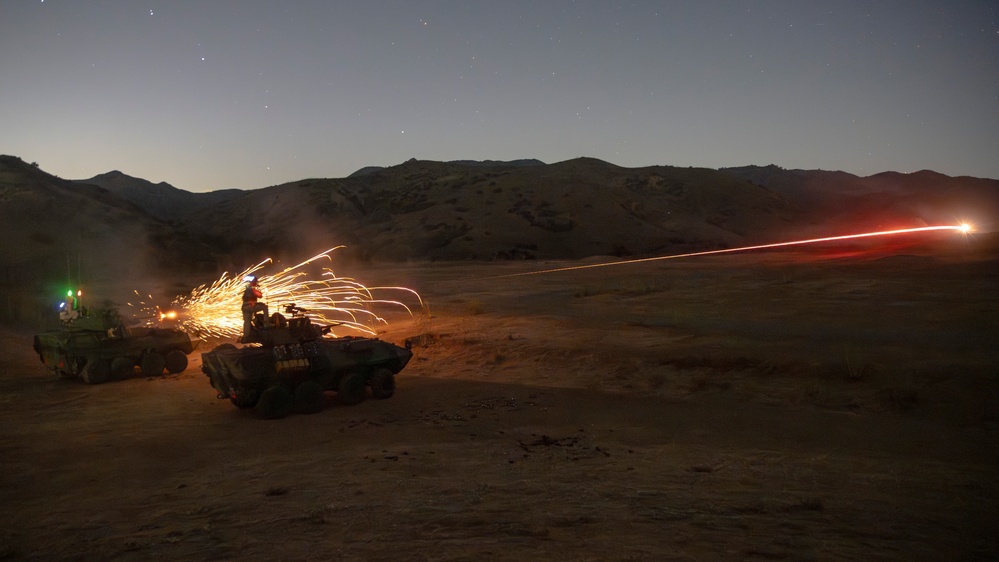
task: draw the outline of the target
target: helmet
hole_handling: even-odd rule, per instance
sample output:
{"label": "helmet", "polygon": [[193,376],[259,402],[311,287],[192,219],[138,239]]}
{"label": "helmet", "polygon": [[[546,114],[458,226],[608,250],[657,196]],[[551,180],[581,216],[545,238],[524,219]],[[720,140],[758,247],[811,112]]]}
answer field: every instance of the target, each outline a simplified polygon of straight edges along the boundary
{"label": "helmet", "polygon": [[256,277],[252,275],[248,275],[243,278],[244,282],[248,283],[251,286],[257,286],[258,282]]}

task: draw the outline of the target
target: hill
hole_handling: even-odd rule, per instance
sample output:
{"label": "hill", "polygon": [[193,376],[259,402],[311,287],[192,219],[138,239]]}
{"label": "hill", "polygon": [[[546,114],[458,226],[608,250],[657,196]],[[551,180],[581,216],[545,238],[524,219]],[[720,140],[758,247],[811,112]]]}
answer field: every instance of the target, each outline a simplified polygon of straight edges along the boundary
{"label": "hill", "polygon": [[774,191],[712,170],[659,167],[629,169],[592,159],[578,159],[550,165],[531,166],[479,163],[474,165],[411,160],[400,165],[342,179],[310,179],[253,191],[189,215],[179,225],[229,252],[246,253],[251,245],[268,253],[301,246],[319,248],[346,243],[350,256],[376,260],[462,260],[578,258],[595,255],[639,255],[676,249],[722,247],[773,232],[794,222],[795,211]]}
{"label": "hill", "polygon": [[299,260],[343,244],[338,260],[385,261],[547,259],[578,259],[593,256],[650,256],[858,232],[868,229],[907,227],[970,220],[981,230],[995,229],[994,217],[999,215],[999,181],[964,177],[954,178],[928,171],[906,174],[888,172],[868,177],[818,170],[787,170],[773,166],[712,169],[659,166],[627,168],[587,157],[547,165],[536,160],[467,162],[407,161],[394,167],[366,167],[346,178],[311,178],[251,191],[233,190],[197,194],[112,171],[86,180],[64,181],[12,156],[0,156],[0,270],[0,286],[11,296],[0,319],[38,317],[58,285],[82,282],[115,299],[137,287],[154,286],[174,296],[227,271],[238,271],[265,258]]}
{"label": "hill", "polygon": [[193,270],[214,271],[214,257],[210,257],[207,264],[190,258],[189,248],[197,248],[207,256],[212,256],[211,250],[132,203],[99,186],[59,179],[15,157],[0,155],[0,286],[7,297],[1,318],[39,320],[66,289],[85,285],[91,294],[120,303],[131,298],[130,293],[136,288],[163,286],[179,266]]}
{"label": "hill", "polygon": [[98,175],[86,180],[74,180],[75,183],[99,186],[122,199],[131,203],[149,214],[168,221],[175,220],[195,210],[214,205],[238,196],[242,191],[234,189],[222,190],[205,193],[192,193],[176,188],[165,182],[154,184],[146,180],[129,176],[116,170]]}
{"label": "hill", "polygon": [[764,167],[754,166],[721,169],[722,172],[773,190],[801,212],[799,217],[824,228],[876,229],[897,226],[919,226],[927,224],[948,224],[964,220],[972,222],[981,231],[999,230],[999,180],[965,177],[952,177],[926,170],[910,173],[886,172],[866,177],[859,177],[844,172],[813,170],[787,170],[773,165]]}

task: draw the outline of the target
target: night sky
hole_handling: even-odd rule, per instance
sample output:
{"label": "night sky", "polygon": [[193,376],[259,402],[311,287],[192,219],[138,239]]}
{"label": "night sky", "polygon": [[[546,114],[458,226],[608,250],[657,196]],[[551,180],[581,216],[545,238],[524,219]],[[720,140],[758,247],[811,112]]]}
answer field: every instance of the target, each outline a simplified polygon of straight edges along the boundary
{"label": "night sky", "polygon": [[387,1],[121,0],[0,0],[0,153],[17,156],[65,179],[82,179],[113,170],[192,191],[258,188],[303,178],[341,178],[365,166],[393,166],[411,158],[435,160],[536,158],[551,163],[587,155],[627,167],[658,165],[718,167],[776,164],[786,168],[841,170],[859,175],[931,169],[945,174],[999,178],[999,1],[621,1],[517,0]]}

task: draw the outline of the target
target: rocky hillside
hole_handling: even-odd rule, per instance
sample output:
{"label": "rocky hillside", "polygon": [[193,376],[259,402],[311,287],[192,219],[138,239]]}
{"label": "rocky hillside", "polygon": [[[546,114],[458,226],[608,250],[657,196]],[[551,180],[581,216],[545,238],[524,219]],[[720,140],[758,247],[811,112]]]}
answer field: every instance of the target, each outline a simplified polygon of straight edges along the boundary
{"label": "rocky hillside", "polygon": [[182,228],[225,250],[244,254],[252,246],[265,252],[346,244],[350,255],[371,260],[428,259],[433,260],[575,258],[597,255],[641,255],[675,249],[719,247],[765,236],[795,223],[797,211],[781,196],[770,189],[711,170],[662,167],[627,169],[593,159],[580,159],[549,165],[468,164],[415,161],[342,179],[310,179],[254,191],[191,214],[180,222]]}
{"label": "rocky hillside", "polygon": [[[215,272],[213,251],[135,205],[100,187],[59,179],[13,157],[0,156],[0,286],[6,298],[0,305],[0,319],[35,319],[46,312],[54,297],[82,284],[105,300],[125,301],[134,289],[162,285],[179,267]],[[209,256],[207,261],[191,259],[190,248],[199,248],[192,254]]]}
{"label": "rocky hillside", "polygon": [[[842,234],[877,228],[896,228],[971,220],[982,230],[997,230],[994,217],[999,216],[999,180],[953,178],[927,171],[911,174],[885,173],[863,178],[840,172],[785,170],[774,166],[715,169],[665,167],[625,168],[587,157],[548,165],[532,159],[513,162],[438,162],[413,160],[388,168],[369,167],[343,179],[308,179],[257,190],[197,194],[112,172],[86,180],[65,181],[11,156],[0,156],[0,285],[8,294],[50,296],[62,285],[82,282],[115,296],[139,286],[202,283],[225,271],[238,271],[265,258],[300,260],[337,245],[347,246],[336,255],[344,261],[570,259],[599,255],[648,256],[794,239],[805,236]],[[26,298],[9,298],[0,320],[26,315]]]}
{"label": "rocky hillside", "polygon": [[125,201],[132,203],[151,215],[169,222],[180,218],[194,211],[217,204],[240,195],[242,191],[233,189],[216,191],[207,193],[192,193],[176,188],[165,182],[154,184],[146,180],[129,176],[116,170],[84,180],[74,180],[77,184],[92,185],[101,187]]}
{"label": "rocky hillside", "polygon": [[927,170],[908,174],[886,172],[866,177],[859,177],[847,173],[811,170],[787,170],[774,166],[737,168],[723,168],[722,172],[767,188],[779,194],[800,212],[799,217],[824,229],[835,228],[861,229],[926,224],[948,224],[964,220],[972,222],[982,231],[999,230],[999,181],[967,177],[951,177]]}

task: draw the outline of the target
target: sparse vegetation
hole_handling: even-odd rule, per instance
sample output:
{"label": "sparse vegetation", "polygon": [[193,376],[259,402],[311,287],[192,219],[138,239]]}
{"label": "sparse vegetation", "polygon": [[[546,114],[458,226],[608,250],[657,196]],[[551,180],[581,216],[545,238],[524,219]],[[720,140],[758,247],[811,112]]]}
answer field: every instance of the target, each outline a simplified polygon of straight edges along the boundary
{"label": "sparse vegetation", "polygon": [[482,302],[478,300],[474,299],[467,302],[466,307],[468,314],[473,315],[479,315],[485,313],[485,308]]}
{"label": "sparse vegetation", "polygon": [[852,358],[848,351],[845,358],[847,379],[855,382],[867,378],[868,375],[871,368],[870,364],[862,362]]}
{"label": "sparse vegetation", "polygon": [[877,397],[881,404],[889,410],[902,412],[911,410],[919,403],[920,397],[920,391],[911,373],[902,377],[894,383],[877,390]]}
{"label": "sparse vegetation", "polygon": [[[364,241],[341,272],[378,270],[380,279],[403,279],[434,304],[384,328],[378,337],[411,343],[415,358],[400,375],[396,397],[273,424],[251,419],[219,404],[196,367],[169,379],[127,381],[98,394],[44,378],[24,332],[2,331],[4,463],[44,471],[44,479],[14,469],[0,475],[6,510],[0,510],[0,558],[94,559],[391,559],[537,558],[646,560],[671,558],[870,559],[985,559],[998,548],[993,531],[999,499],[994,448],[999,408],[994,341],[999,333],[991,275],[996,251],[983,249],[984,235],[938,260],[943,245],[908,248],[934,256],[920,262],[829,257],[821,251],[733,256],[536,276],[498,277],[562,264],[463,261],[465,256],[548,259],[556,255],[607,253],[612,241],[639,256],[706,242],[703,218],[727,196],[733,209],[762,195],[703,169],[626,171],[651,198],[621,220],[616,172],[593,160],[541,167],[551,178],[484,166],[472,178],[462,166],[414,161],[360,178],[314,180],[298,189],[330,204],[317,224],[310,224],[311,198],[295,231],[276,233],[266,217],[244,210],[268,209],[294,190],[241,194],[221,211],[196,214],[206,232],[188,258],[210,269],[221,255],[238,263],[260,250],[230,234],[234,224],[254,224],[253,235],[276,251],[337,231]],[[49,243],[18,230],[7,252],[30,250],[0,268],[11,308],[41,305],[27,290],[65,276],[65,242],[103,243],[95,226],[109,215],[130,226],[134,209],[83,206],[91,230],[70,239],[41,212],[37,231],[53,237],[47,254],[32,251]],[[486,222],[466,196],[492,180],[497,211],[521,204],[540,219],[574,212],[573,235],[510,229],[524,218],[498,212]],[[785,211],[772,200],[748,216],[716,214],[725,228],[782,221]],[[696,196],[668,208],[691,226],[660,228],[655,210],[678,185]],[[177,248],[166,224],[156,223],[156,257]],[[190,282],[187,262],[170,263],[169,287]],[[866,290],[874,280],[891,278],[891,295]],[[738,242],[738,235],[711,230],[711,243]],[[459,222],[444,198],[471,209]],[[30,201],[53,185],[21,190]],[[482,229],[448,238],[463,223]],[[783,225],[794,232],[798,210]],[[145,225],[128,240],[145,240]],[[571,197],[562,180],[572,174]],[[411,261],[392,265],[389,254]]]}

